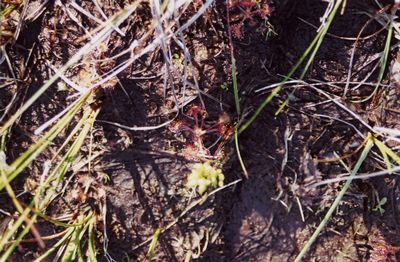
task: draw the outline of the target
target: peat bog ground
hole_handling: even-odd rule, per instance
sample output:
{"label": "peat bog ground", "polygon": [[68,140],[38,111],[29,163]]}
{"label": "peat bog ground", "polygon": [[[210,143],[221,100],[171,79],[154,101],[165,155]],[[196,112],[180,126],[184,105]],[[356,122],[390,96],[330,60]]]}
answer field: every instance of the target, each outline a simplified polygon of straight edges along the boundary
{"label": "peat bog ground", "polygon": [[[1,1],[0,30],[1,55],[0,63],[0,261],[301,261],[324,261],[400,261],[400,159],[398,155],[400,130],[400,23],[397,18],[399,6],[390,1],[366,0],[274,0],[205,0],[125,1],[121,0],[57,1],[34,0],[30,1]],[[223,183],[209,185],[202,193],[199,187],[188,187],[189,174],[193,173],[195,164],[223,175]],[[329,219],[320,232],[315,233],[323,218]],[[364,178],[348,180],[349,174]],[[318,236],[314,242],[310,242],[314,233]]]}

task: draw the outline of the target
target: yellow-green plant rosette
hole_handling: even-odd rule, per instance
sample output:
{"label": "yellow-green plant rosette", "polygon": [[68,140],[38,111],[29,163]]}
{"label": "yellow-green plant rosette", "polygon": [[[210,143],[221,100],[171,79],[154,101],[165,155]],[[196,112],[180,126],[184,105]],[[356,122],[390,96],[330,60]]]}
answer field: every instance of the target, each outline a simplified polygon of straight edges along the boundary
{"label": "yellow-green plant rosette", "polygon": [[224,176],[221,170],[211,166],[210,162],[206,162],[204,163],[198,163],[193,166],[192,171],[188,176],[187,187],[194,189],[197,188],[197,192],[201,195],[205,193],[210,186],[214,188],[223,186],[224,182]]}

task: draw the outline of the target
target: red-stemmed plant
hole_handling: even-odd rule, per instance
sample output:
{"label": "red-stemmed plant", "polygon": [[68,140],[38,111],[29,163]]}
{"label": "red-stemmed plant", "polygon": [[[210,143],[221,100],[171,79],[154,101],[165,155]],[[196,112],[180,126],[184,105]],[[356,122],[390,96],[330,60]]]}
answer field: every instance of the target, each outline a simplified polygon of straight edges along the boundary
{"label": "red-stemmed plant", "polygon": [[[231,124],[231,119],[227,113],[222,113],[219,117],[217,121],[211,121],[207,120],[208,115],[205,109],[198,105],[193,105],[186,111],[185,118],[174,121],[169,127],[170,131],[176,134],[182,134],[186,139],[186,143],[181,153],[187,160],[194,161],[217,160],[220,156],[220,154],[226,142],[233,133],[233,128]],[[211,138],[211,135],[216,135],[218,140],[211,146],[207,147],[206,144],[207,139]],[[216,146],[216,150],[211,150],[212,146]]]}

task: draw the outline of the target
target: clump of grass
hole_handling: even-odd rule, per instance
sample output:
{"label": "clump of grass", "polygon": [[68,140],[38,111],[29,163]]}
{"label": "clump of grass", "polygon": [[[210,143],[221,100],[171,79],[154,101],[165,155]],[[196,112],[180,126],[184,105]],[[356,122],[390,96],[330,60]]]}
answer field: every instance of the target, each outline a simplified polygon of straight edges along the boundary
{"label": "clump of grass", "polygon": [[[89,241],[87,245],[89,261],[96,261],[96,251],[94,239],[94,232],[96,217],[93,212],[78,214],[78,219],[69,224],[61,223],[56,220],[48,219],[44,214],[47,207],[58,195],[59,187],[64,182],[64,178],[79,154],[86,139],[101,108],[96,100],[96,94],[100,88],[88,88],[76,89],[79,93],[76,101],[47,123],[43,124],[40,133],[48,127],[54,125],[25,152],[9,165],[5,164],[5,158],[0,168],[1,175],[0,190],[5,188],[9,196],[13,201],[17,212],[16,218],[0,239],[0,249],[1,254],[0,261],[6,261],[12,254],[15,248],[23,241],[27,233],[32,232],[39,244],[44,248],[44,244],[34,225],[38,217],[42,218],[55,225],[61,225],[68,228],[63,234],[63,236],[57,244],[45,252],[37,261],[45,259],[56,250],[59,258],[64,261],[78,260],[83,261],[82,245],[83,235],[86,234]],[[53,158],[48,160],[52,169],[39,185],[31,202],[25,207],[21,204],[12,190],[10,184],[25,169],[45,150],[49,147],[57,136],[67,128],[82,111],[82,115]],[[118,26],[135,10],[136,6],[130,6],[115,17],[102,25],[103,30],[98,33],[93,39],[76,53],[67,64],[57,70],[55,75],[51,78],[15,113],[8,120],[0,129],[2,140],[2,151],[5,156],[6,135],[12,126],[20,117],[59,77],[65,79],[64,72],[93,50],[112,33],[114,26]],[[61,160],[57,163],[56,158],[65,147],[66,153],[60,156]]]}
{"label": "clump of grass", "polygon": [[[80,214],[76,219],[73,224],[69,225],[69,226],[64,233],[64,236],[49,249],[36,259],[33,261],[36,262],[44,261],[47,259],[54,253],[56,252],[55,261],[59,260],[62,261],[85,261],[85,257],[82,248],[86,245],[87,247],[87,255],[86,259],[89,261],[97,261],[96,255],[97,253],[94,241],[94,229],[96,222],[96,216],[92,211],[86,215]],[[86,233],[88,236],[88,240],[86,244],[83,241]]]}
{"label": "clump of grass", "polygon": [[[19,217],[14,223],[12,227],[5,232],[0,242],[0,250],[4,249],[9,241],[18,231],[18,229],[24,221],[28,221],[24,228],[24,229],[7,249],[1,257],[0,260],[5,260],[11,255],[13,251],[23,238],[31,229],[36,221],[37,217],[45,210],[48,205],[56,196],[56,190],[62,182],[65,175],[76,158],[95,119],[99,112],[99,110],[94,110],[90,107],[88,108],[74,132],[80,131],[79,135],[77,136],[67,152],[49,175],[38,188],[36,191],[35,196],[27,208],[23,209],[21,207],[16,209],[19,211]],[[34,160],[36,156],[31,152],[32,148],[43,147],[43,143],[39,143],[34,145],[24,154],[5,170],[1,169],[3,179],[0,184],[1,188],[7,187],[9,195],[18,207],[19,202],[15,196],[10,190],[9,182],[19,174],[27,165]],[[43,137],[48,137],[54,133],[54,127]],[[67,122],[69,116],[68,113],[65,117]],[[55,127],[63,125],[57,123]],[[33,212],[32,217],[28,216]],[[69,113],[73,116],[74,112]],[[69,139],[73,139],[71,135]]]}
{"label": "clump of grass", "polygon": [[[56,236],[60,239],[54,246],[44,252],[36,261],[42,261],[47,259],[56,252],[56,259],[64,261],[79,260],[96,261],[98,254],[95,243],[96,224],[99,216],[92,208],[83,211],[79,210],[74,219],[66,223],[47,217],[45,213],[47,208],[59,195],[61,186],[69,182],[65,179],[88,139],[88,136],[101,109],[97,94],[105,89],[112,89],[111,85],[117,85],[116,76],[130,66],[142,56],[155,51],[161,46],[166,55],[169,51],[171,38],[177,41],[185,52],[185,59],[188,59],[187,48],[183,42],[179,42],[177,36],[183,37],[183,32],[197,20],[214,1],[207,0],[200,8],[186,23],[181,26],[177,22],[188,4],[181,0],[175,7],[166,0],[162,6],[152,6],[154,16],[150,23],[146,32],[141,38],[135,41],[126,49],[111,57],[102,56],[102,50],[106,49],[113,31],[117,31],[120,35],[125,36],[119,26],[129,18],[137,9],[143,1],[138,1],[131,5],[127,5],[113,17],[104,22],[98,19],[94,19],[100,26],[94,30],[87,30],[82,23],[77,24],[88,34],[79,40],[83,41],[88,40],[86,44],[73,55],[64,66],[58,69],[49,65],[55,74],[48,80],[0,127],[1,145],[2,153],[6,152],[6,137],[23,114],[60,78],[76,92],[70,97],[77,97],[75,101],[35,131],[35,135],[42,135],[23,153],[14,161],[7,166],[5,160],[0,162],[1,179],[0,184],[0,190],[6,189],[8,194],[13,201],[17,214],[12,224],[4,233],[0,240],[1,261],[5,261],[10,258],[16,247],[23,242],[26,235],[30,232],[35,235],[38,243],[42,243],[40,235],[35,234],[35,224],[39,217],[55,225],[67,228]],[[20,175],[46,150],[52,146],[55,139],[72,124],[76,124],[55,151],[56,153],[48,160],[49,168],[35,191],[32,201],[27,205],[23,205],[12,191],[10,183]],[[66,76],[71,68],[85,67],[93,64],[93,68],[84,68],[82,77],[77,76],[71,80]],[[112,64],[111,69],[106,67],[105,72],[96,72],[96,63],[103,65],[108,63]],[[92,19],[94,18],[75,2],[72,6],[81,13]],[[129,53],[129,58],[116,65],[114,60]],[[144,131],[154,129],[153,127],[139,128],[134,127],[135,131]],[[157,240],[149,251],[148,257],[151,258]],[[112,260],[107,254],[107,250],[103,250],[107,259]],[[169,31],[177,25],[175,34]],[[175,8],[181,12],[172,12],[171,8]],[[91,56],[95,51],[98,56]],[[71,177],[77,174],[73,171]],[[161,231],[156,231],[156,237]]]}

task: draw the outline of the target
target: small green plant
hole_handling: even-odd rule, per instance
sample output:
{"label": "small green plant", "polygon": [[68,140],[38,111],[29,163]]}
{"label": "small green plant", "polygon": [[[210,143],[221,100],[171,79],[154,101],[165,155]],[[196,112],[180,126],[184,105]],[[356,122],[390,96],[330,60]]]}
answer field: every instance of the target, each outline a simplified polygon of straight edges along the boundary
{"label": "small green plant", "polygon": [[381,200],[379,197],[377,193],[376,192],[376,197],[378,201],[378,202],[375,208],[373,208],[374,213],[375,212],[379,211],[382,216],[385,212],[385,210],[383,206],[387,203],[387,198],[385,197],[384,196]]}
{"label": "small green plant", "polygon": [[209,186],[216,188],[217,187],[222,187],[224,184],[224,176],[221,170],[211,166],[210,162],[203,163],[196,163],[193,167],[191,174],[189,174],[188,179],[187,185],[189,188],[196,189],[197,187],[197,192],[201,195],[205,193]]}
{"label": "small green plant", "polygon": [[225,82],[221,84],[220,88],[225,91],[228,91],[229,89],[228,84],[229,83]]}

